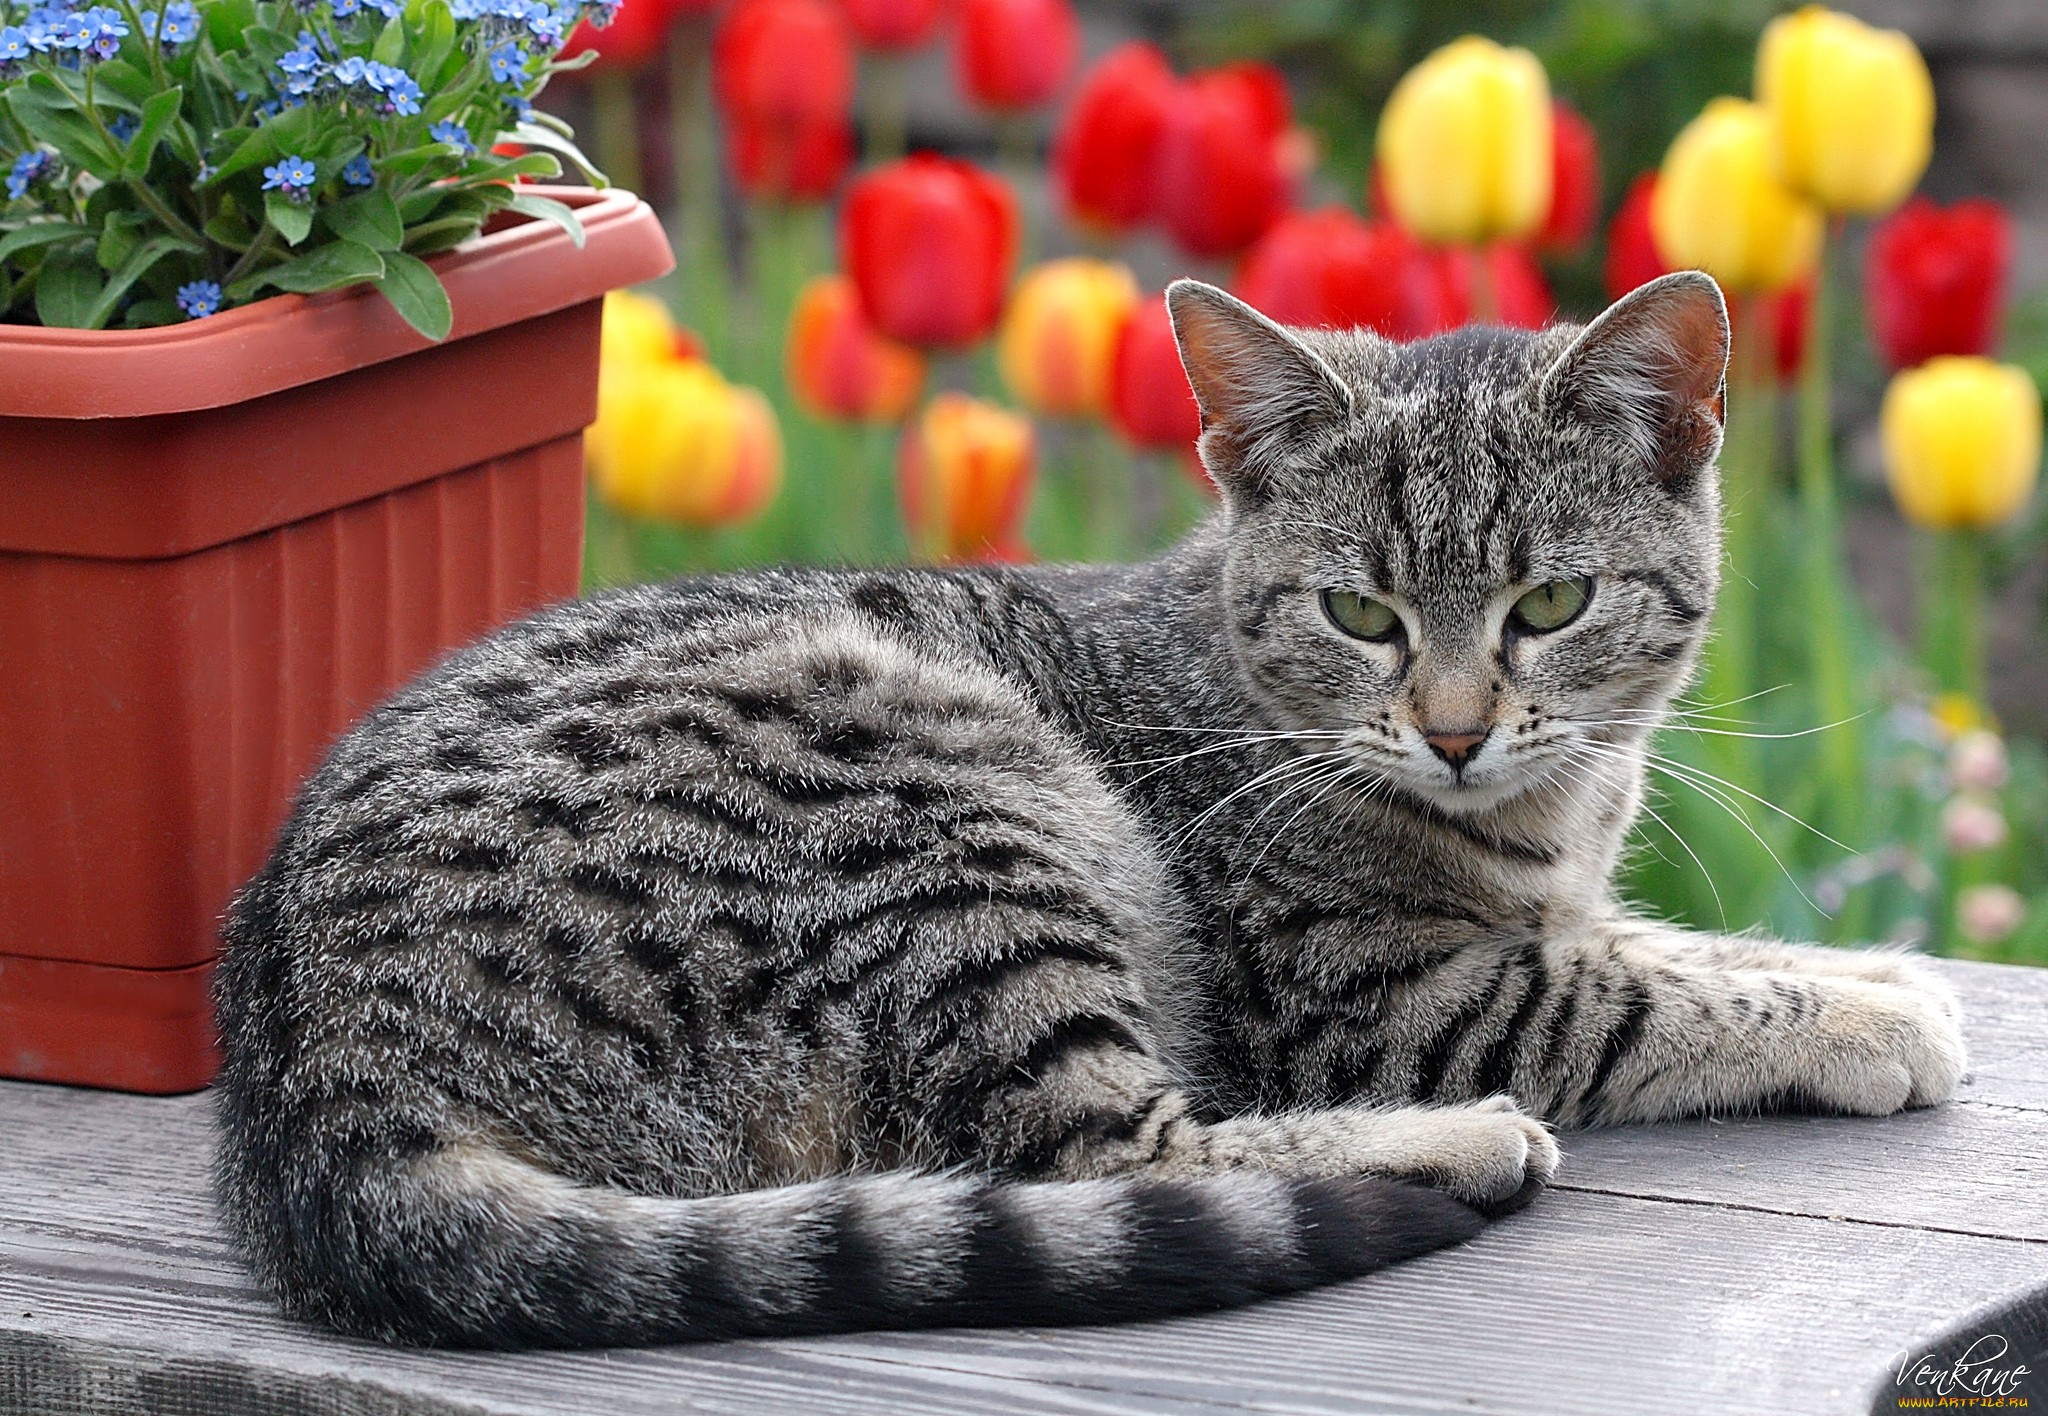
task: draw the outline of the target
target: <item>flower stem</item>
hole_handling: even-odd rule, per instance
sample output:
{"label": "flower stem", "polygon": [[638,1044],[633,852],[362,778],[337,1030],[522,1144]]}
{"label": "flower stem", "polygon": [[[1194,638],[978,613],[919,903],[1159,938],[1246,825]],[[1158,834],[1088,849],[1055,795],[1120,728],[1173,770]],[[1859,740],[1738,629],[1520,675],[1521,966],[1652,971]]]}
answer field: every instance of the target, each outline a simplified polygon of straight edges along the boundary
{"label": "flower stem", "polygon": [[1860,794],[1861,732],[1852,720],[1856,701],[1850,667],[1849,629],[1833,463],[1829,337],[1833,298],[1827,255],[1839,246],[1841,222],[1836,220],[1817,269],[1799,392],[1798,485],[1802,517],[1802,574],[1815,726],[1830,725],[1819,736],[1822,826],[1838,836],[1855,829],[1856,804]]}
{"label": "flower stem", "polygon": [[1925,548],[1926,567],[1921,577],[1920,634],[1922,661],[1941,691],[1965,695],[1978,705],[1985,703],[1986,683],[1983,601],[1984,597],[1984,546],[1982,532],[1962,528],[1933,532]]}
{"label": "flower stem", "polygon": [[897,54],[875,53],[869,57],[869,71],[863,115],[865,158],[870,165],[878,165],[902,157],[907,150],[908,105],[903,58]]}
{"label": "flower stem", "polygon": [[[1759,533],[1769,509],[1764,505],[1768,479],[1765,466],[1771,422],[1771,394],[1764,341],[1769,335],[1761,300],[1752,295],[1739,296],[1731,362],[1727,428],[1722,453],[1724,542],[1723,573],[1715,620],[1715,633],[1707,655],[1707,685],[1710,702],[1737,702],[1747,699],[1755,690],[1758,628],[1757,588],[1761,574]],[[1753,746],[1751,739],[1730,737],[1717,741],[1730,755]],[[1754,764],[1730,761],[1728,767],[1746,768]],[[1741,780],[1747,781],[1755,774],[1743,770]]]}
{"label": "flower stem", "polygon": [[1482,245],[1475,245],[1470,250],[1470,293],[1471,323],[1496,324],[1499,318],[1499,305],[1488,248]]}
{"label": "flower stem", "polygon": [[730,283],[709,79],[711,21],[699,16],[679,22],[671,37],[669,74],[679,247],[677,269],[682,294],[681,309],[716,359],[728,358],[731,332]]}
{"label": "flower stem", "polygon": [[600,69],[592,78],[595,135],[599,163],[615,185],[635,193],[642,188],[642,172],[636,108],[631,76],[612,69]]}

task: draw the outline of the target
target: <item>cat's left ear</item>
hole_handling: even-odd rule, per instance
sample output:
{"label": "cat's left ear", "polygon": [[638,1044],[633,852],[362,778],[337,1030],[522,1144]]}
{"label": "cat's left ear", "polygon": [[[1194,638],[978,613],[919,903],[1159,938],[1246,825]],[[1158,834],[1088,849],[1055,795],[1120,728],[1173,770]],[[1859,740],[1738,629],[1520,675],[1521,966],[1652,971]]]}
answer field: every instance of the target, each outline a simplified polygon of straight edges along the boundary
{"label": "cat's left ear", "polygon": [[1586,327],[1541,379],[1540,396],[1544,405],[1605,430],[1660,485],[1675,492],[1686,491],[1719,451],[1724,423],[1730,332],[1726,306],[1716,281],[1700,271],[1684,271],[1653,280],[1618,301]]}

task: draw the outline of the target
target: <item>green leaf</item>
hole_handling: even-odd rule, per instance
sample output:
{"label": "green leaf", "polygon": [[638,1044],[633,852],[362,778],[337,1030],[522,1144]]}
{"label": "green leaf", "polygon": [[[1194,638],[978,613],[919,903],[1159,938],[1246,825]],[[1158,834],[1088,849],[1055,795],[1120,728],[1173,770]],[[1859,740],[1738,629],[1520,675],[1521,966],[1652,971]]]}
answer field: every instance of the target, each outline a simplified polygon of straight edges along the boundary
{"label": "green leaf", "polygon": [[35,223],[0,234],[0,262],[20,252],[73,239],[91,237],[94,233],[92,227],[75,223],[51,221]]}
{"label": "green leaf", "polygon": [[13,116],[30,137],[56,149],[69,162],[106,182],[114,179],[120,168],[119,157],[72,99],[46,72],[39,72],[6,90],[6,103]]}
{"label": "green leaf", "polygon": [[415,21],[420,31],[416,42],[414,68],[417,72],[415,76],[425,88],[435,78],[444,62],[454,50],[457,38],[457,28],[447,0],[429,0],[419,7]]}
{"label": "green leaf", "polygon": [[256,10],[254,0],[214,0],[203,10],[208,36],[216,53],[223,55],[239,50],[244,46],[246,33],[255,26]]}
{"label": "green leaf", "polygon": [[129,143],[123,170],[125,177],[136,178],[145,174],[158,143],[179,113],[183,97],[182,86],[174,86],[150,98],[142,107],[140,126]]}
{"label": "green leaf", "polygon": [[91,311],[103,287],[102,274],[88,250],[55,252],[41,266],[36,289],[35,302],[38,319],[47,328],[85,328]]}
{"label": "green leaf", "polygon": [[381,190],[369,190],[324,208],[321,214],[326,227],[337,236],[355,241],[379,252],[396,251],[404,241],[405,229],[398,205],[389,193]]}
{"label": "green leaf", "polygon": [[437,210],[451,193],[451,189],[443,187],[426,187],[417,189],[398,198],[398,206],[403,224],[409,228],[425,220]]}
{"label": "green leaf", "polygon": [[585,243],[584,229],[573,210],[558,200],[530,194],[522,194],[514,197],[508,204],[510,210],[534,218],[551,222],[561,227],[570,236],[576,248],[581,249]]}
{"label": "green leaf", "polygon": [[228,178],[256,166],[277,161],[283,154],[278,145],[277,136],[271,128],[265,127],[250,133],[246,138],[216,165],[216,170],[205,185],[217,186]]}
{"label": "green leaf", "polygon": [[109,279],[87,313],[86,328],[98,329],[103,327],[129,288],[164,257],[180,250],[197,253],[197,249],[177,237],[164,235],[154,238],[138,247]]}
{"label": "green leaf", "polygon": [[295,200],[281,192],[273,191],[265,194],[265,215],[269,222],[285,239],[288,244],[295,246],[303,242],[311,232],[313,221],[313,210],[309,204]]}
{"label": "green leaf", "polygon": [[376,62],[393,66],[399,66],[403,60],[405,41],[405,27],[401,17],[393,16],[382,29],[373,45],[370,58]]}
{"label": "green leaf", "polygon": [[586,157],[572,140],[536,123],[522,121],[502,137],[533,147],[537,147],[558,153],[579,169],[596,188],[610,187],[609,179]]}
{"label": "green leaf", "polygon": [[[96,94],[102,105],[138,111],[158,92],[157,83],[151,75],[124,60],[114,59],[95,65],[94,72]],[[111,101],[117,97],[119,102]]]}
{"label": "green leaf", "polygon": [[378,279],[385,273],[384,257],[354,241],[337,240],[279,265],[237,281],[225,292],[229,301],[240,302],[265,286],[296,293],[314,293]]}
{"label": "green leaf", "polygon": [[110,214],[104,222],[96,253],[96,259],[102,270],[115,271],[142,242],[144,232],[150,224],[150,218],[143,213],[132,211],[121,211]]}
{"label": "green leaf", "polygon": [[550,153],[527,153],[513,158],[487,158],[471,164],[471,168],[465,175],[470,179],[491,181],[508,180],[515,177],[536,177],[551,178],[561,175],[560,161]]}
{"label": "green leaf", "polygon": [[475,235],[481,224],[481,218],[476,216],[458,216],[433,220],[413,227],[409,230],[405,244],[407,250],[415,254],[430,254],[450,249]]}
{"label": "green leaf", "polygon": [[452,325],[452,308],[445,289],[431,268],[414,256],[393,252],[385,256],[386,270],[377,287],[406,321],[427,338],[437,342],[446,338]]}

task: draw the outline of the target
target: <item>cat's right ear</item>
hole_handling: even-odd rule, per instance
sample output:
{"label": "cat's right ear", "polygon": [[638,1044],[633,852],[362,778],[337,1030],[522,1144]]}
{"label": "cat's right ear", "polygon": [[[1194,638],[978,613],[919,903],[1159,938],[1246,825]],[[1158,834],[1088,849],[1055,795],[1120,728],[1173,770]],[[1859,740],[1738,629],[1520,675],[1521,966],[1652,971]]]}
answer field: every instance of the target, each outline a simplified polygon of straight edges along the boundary
{"label": "cat's right ear", "polygon": [[1184,367],[1200,408],[1203,430],[1198,449],[1213,480],[1233,500],[1254,504],[1270,497],[1279,468],[1318,432],[1338,426],[1351,412],[1353,395],[1322,358],[1292,334],[1244,302],[1209,284],[1182,278],[1168,286],[1165,296]]}
{"label": "cat's right ear", "polygon": [[1545,404],[1601,429],[1660,485],[1684,492],[1719,451],[1725,416],[1726,375],[1730,349],[1730,327],[1725,302],[1716,281],[1699,271],[1683,271],[1653,280],[1623,297],[1586,327],[1543,377],[1540,393]]}

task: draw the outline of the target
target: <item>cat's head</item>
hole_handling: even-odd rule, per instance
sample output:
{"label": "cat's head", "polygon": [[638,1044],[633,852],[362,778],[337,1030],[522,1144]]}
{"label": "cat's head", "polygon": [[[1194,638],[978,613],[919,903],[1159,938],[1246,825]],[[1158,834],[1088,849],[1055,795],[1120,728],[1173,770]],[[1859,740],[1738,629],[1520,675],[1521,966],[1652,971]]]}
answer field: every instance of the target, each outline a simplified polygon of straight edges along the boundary
{"label": "cat's head", "polygon": [[1269,716],[1292,727],[1336,732],[1366,781],[1384,779],[1451,811],[1483,810],[1545,780],[1568,780],[1619,739],[1638,737],[1692,673],[1716,591],[1720,550],[1717,473],[1729,339],[1726,309],[1714,281],[1684,272],[1644,285],[1589,324],[1534,332],[1480,326],[1406,345],[1362,333],[1284,329],[1213,286],[1180,280],[1166,293],[1184,360],[1204,418],[1200,452],[1224,499],[1226,601],[1238,663]]}

